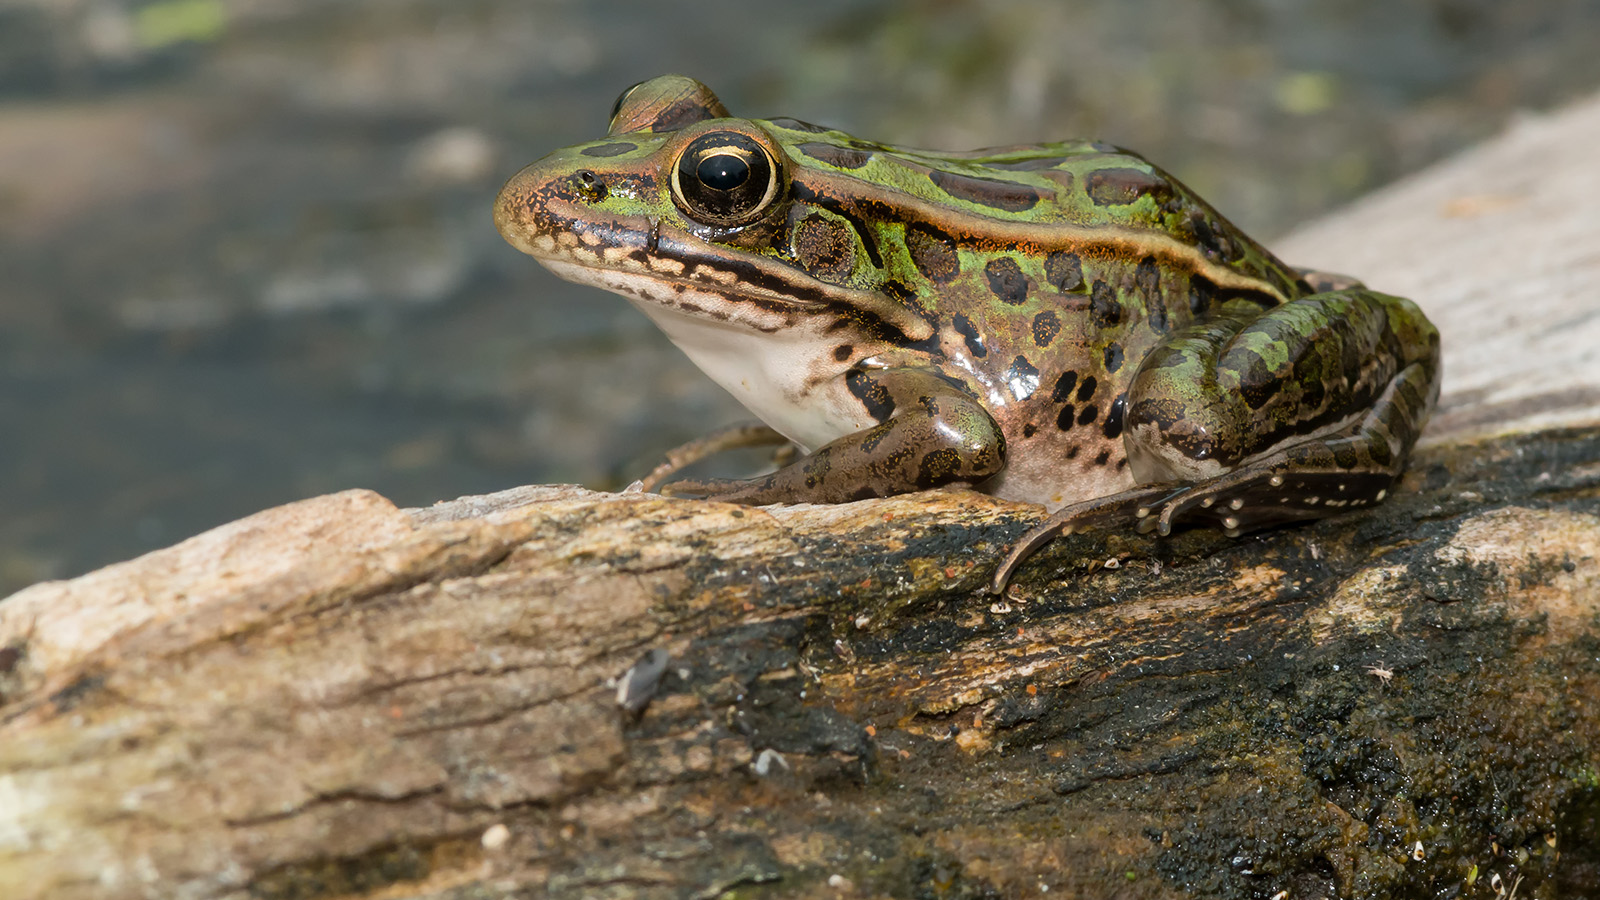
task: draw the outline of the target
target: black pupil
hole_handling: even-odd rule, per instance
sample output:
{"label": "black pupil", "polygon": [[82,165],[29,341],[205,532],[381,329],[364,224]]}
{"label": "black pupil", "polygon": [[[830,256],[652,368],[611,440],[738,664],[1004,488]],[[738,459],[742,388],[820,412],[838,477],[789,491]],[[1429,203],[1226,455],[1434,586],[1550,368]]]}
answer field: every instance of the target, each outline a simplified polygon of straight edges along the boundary
{"label": "black pupil", "polygon": [[747,162],[738,156],[730,154],[718,154],[704,158],[697,167],[696,173],[701,183],[710,188],[723,191],[730,191],[740,186],[749,178],[750,168]]}

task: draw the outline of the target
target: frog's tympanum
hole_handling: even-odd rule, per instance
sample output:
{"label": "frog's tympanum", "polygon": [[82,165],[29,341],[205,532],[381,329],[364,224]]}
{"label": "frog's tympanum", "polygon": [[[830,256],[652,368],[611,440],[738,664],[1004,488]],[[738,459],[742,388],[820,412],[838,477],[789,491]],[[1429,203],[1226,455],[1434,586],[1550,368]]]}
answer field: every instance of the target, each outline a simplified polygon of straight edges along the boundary
{"label": "frog's tympanum", "polygon": [[1126,523],[1165,534],[1180,521],[1213,524],[1229,533],[1334,514],[1380,501],[1397,478],[1438,394],[1438,332],[1411,301],[1367,289],[1351,279],[1296,270],[1245,235],[1174,178],[1135,154],[1099,142],[1075,141],[950,153],[887,146],[796,120],[734,118],[707,87],[687,77],[665,76],[637,85],[619,98],[606,137],[555,152],[514,175],[495,202],[496,223],[506,239],[562,277],[621,293],[649,315],[688,356],[762,420],[807,452],[771,474],[748,480],[678,481],[668,491],[742,503],[841,502],[956,484],[1057,509],[1000,565],[997,590],[1030,551],[1065,530]]}

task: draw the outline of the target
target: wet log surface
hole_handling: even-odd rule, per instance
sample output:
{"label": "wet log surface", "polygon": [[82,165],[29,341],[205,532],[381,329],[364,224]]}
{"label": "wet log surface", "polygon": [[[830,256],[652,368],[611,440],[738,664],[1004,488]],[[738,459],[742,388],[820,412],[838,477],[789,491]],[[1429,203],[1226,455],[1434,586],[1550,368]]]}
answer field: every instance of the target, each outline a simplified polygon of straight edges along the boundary
{"label": "wet log surface", "polygon": [[[955,491],[844,505],[757,509],[540,486],[409,511],[357,490],[280,507],[70,582],[39,584],[0,603],[0,896],[9,898],[690,897],[1500,897],[1600,897],[1600,428],[1581,423],[1593,396],[1577,392],[1564,429],[1472,438],[1484,423],[1459,399],[1461,431],[1436,433],[1387,503],[1366,512],[1234,540],[1201,530],[1159,539],[1123,533],[1073,536],[1042,551],[1002,599],[981,594],[998,551],[1037,521],[1038,509]],[[1572,384],[1596,375],[1563,359]],[[1559,402],[1523,403],[1547,419]]]}

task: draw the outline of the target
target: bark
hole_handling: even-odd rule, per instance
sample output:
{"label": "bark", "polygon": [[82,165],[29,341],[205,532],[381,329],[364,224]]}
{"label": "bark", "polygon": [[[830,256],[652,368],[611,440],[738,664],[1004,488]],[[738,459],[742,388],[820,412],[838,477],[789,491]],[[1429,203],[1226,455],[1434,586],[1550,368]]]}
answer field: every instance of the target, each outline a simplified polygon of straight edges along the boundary
{"label": "bark", "polygon": [[[1404,272],[1435,272],[1412,291],[1445,330],[1448,393],[1439,420],[1400,489],[1374,510],[1236,540],[1198,530],[1163,539],[1120,533],[1072,536],[1045,549],[1000,600],[980,593],[999,551],[1038,519],[1039,509],[955,491],[841,505],[754,508],[537,486],[410,511],[358,490],[279,507],[73,581],[38,585],[0,602],[0,898],[367,898],[819,896],[1245,898],[1509,896],[1600,896],[1600,369],[1580,344],[1600,328],[1592,294],[1599,266],[1593,207],[1573,203],[1597,142],[1600,102],[1527,127],[1294,240],[1300,263],[1339,267],[1338,249],[1394,227],[1389,260],[1348,265],[1376,287],[1405,293]],[[1457,184],[1490,185],[1508,198],[1450,202]],[[1490,253],[1478,231],[1520,250]]]}

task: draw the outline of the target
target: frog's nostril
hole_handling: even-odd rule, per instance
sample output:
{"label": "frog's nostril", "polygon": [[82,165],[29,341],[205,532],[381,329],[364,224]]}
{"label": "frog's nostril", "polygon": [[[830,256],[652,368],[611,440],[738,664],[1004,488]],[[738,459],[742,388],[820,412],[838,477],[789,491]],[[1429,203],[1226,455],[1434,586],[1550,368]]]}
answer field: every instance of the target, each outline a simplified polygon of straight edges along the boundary
{"label": "frog's nostril", "polygon": [[607,194],[607,190],[604,183],[596,173],[590,170],[579,170],[574,177],[579,194],[589,201],[594,202],[604,199]]}

